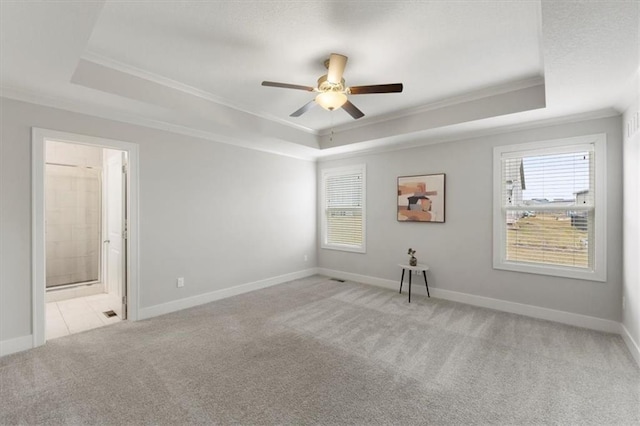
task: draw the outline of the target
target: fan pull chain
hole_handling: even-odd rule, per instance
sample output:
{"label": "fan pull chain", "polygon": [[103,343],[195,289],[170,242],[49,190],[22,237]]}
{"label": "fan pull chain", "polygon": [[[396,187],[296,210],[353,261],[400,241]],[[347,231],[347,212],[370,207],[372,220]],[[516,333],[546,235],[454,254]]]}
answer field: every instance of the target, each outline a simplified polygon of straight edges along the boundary
{"label": "fan pull chain", "polygon": [[334,111],[330,111],[330,127],[331,129],[330,134],[330,138],[329,140],[331,145],[333,144],[334,128],[334,117],[333,115]]}

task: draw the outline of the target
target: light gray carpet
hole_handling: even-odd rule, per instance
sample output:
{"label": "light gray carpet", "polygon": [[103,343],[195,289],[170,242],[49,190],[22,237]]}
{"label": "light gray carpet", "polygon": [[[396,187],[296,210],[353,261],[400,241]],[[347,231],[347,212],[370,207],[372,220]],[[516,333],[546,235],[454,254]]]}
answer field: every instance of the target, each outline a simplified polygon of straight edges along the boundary
{"label": "light gray carpet", "polygon": [[122,323],[50,341],[43,347],[0,359],[0,424],[439,424],[640,424],[640,372],[620,337],[416,295],[408,305],[406,294],[350,282],[340,283],[316,276],[144,321]]}

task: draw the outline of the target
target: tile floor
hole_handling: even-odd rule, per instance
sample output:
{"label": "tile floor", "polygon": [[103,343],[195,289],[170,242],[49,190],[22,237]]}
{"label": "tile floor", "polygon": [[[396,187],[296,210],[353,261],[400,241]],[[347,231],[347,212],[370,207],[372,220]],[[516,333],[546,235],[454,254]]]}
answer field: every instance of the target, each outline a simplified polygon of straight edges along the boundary
{"label": "tile floor", "polygon": [[102,313],[112,309],[108,294],[102,294],[94,295],[61,301],[46,303],[46,339],[53,339],[75,333],[116,323],[120,321],[120,317],[116,316],[109,318]]}

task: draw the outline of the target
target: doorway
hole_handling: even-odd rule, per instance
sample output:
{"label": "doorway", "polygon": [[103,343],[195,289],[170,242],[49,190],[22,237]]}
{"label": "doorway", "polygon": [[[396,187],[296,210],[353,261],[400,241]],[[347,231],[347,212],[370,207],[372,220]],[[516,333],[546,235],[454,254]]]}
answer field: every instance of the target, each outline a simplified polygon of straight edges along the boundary
{"label": "doorway", "polygon": [[137,320],[138,261],[137,256],[137,145],[129,143],[34,128],[32,133],[33,157],[33,334],[34,347],[44,344],[46,340],[128,319]]}
{"label": "doorway", "polygon": [[45,144],[45,221],[46,293],[46,338],[51,339],[112,324],[126,319],[126,277],[124,273],[126,250],[126,164],[127,152],[90,145],[47,140]]}

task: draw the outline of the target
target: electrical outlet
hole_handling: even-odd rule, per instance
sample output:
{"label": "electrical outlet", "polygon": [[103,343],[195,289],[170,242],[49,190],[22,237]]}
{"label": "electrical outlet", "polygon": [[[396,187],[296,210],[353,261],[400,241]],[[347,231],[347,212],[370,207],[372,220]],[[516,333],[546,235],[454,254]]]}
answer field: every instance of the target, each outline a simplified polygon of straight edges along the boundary
{"label": "electrical outlet", "polygon": [[308,261],[308,255],[305,254],[304,256],[304,260],[305,262]]}
{"label": "electrical outlet", "polygon": [[183,277],[179,277],[178,279],[177,277],[177,287],[184,287],[184,279]]}

